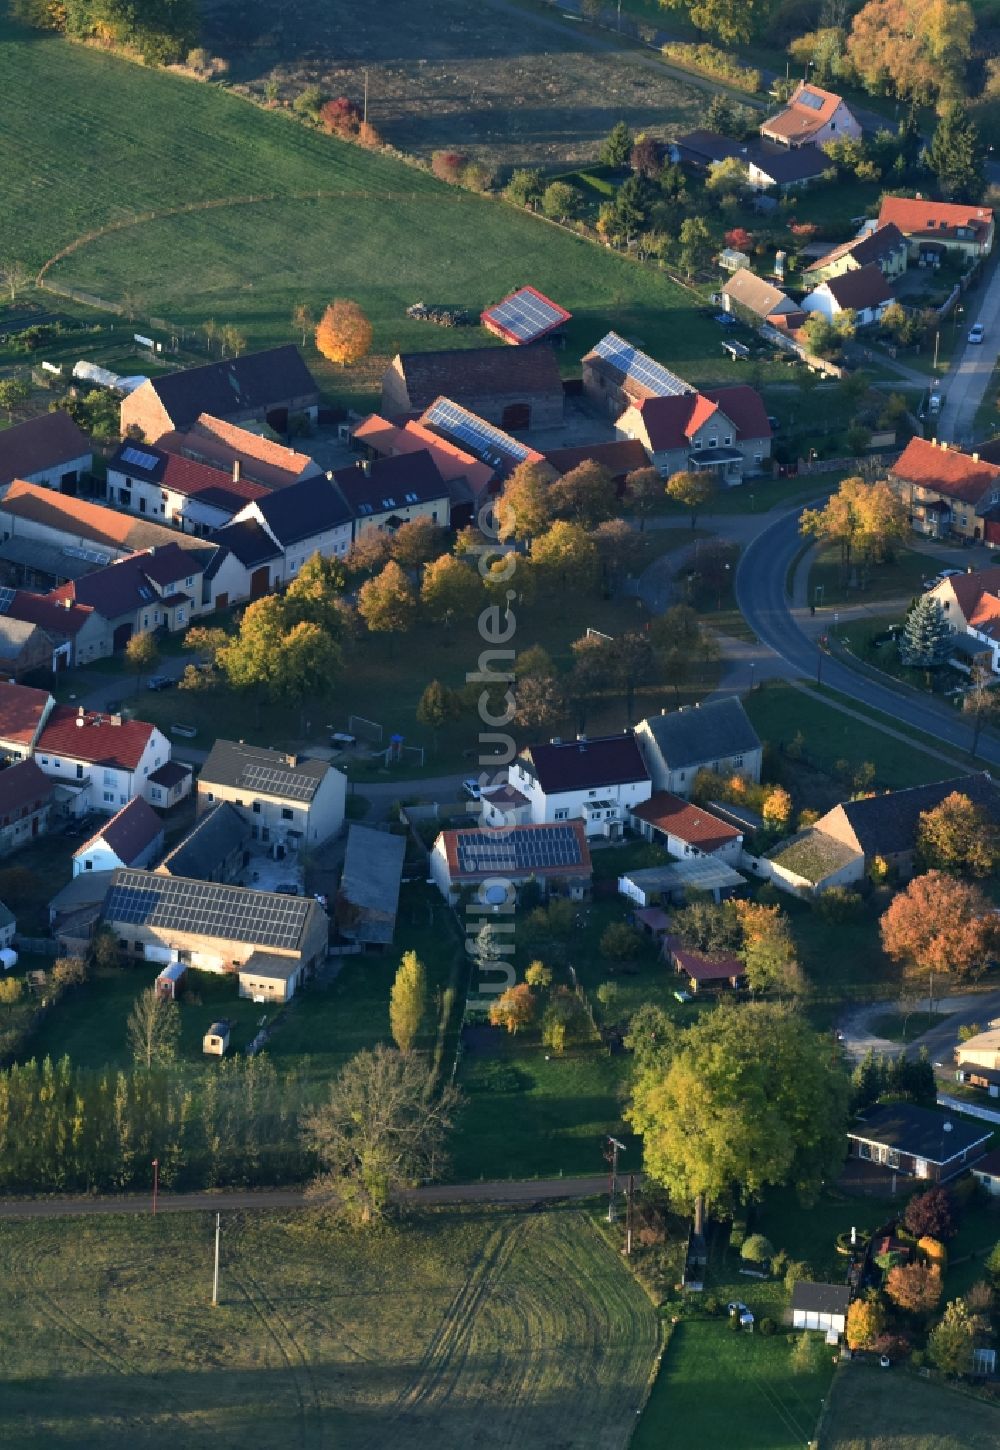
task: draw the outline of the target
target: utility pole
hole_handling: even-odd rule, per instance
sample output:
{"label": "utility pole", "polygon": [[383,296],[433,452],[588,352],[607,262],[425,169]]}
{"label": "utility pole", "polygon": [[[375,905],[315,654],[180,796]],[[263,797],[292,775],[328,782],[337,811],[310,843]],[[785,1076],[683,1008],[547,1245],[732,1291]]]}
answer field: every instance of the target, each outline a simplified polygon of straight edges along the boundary
{"label": "utility pole", "polygon": [[212,1305],[217,1307],[218,1303],[219,1276],[220,1246],[221,1213],[216,1213],[215,1243],[214,1264],[214,1273],[212,1299]]}
{"label": "utility pole", "polygon": [[367,68],[363,71],[364,83],[363,118],[363,124],[367,126],[368,106],[368,92],[369,72]]}
{"label": "utility pole", "polygon": [[155,1217],[157,1210],[158,1180],[159,1163],[157,1157],[152,1160],[153,1176],[152,1213]]}
{"label": "utility pole", "polygon": [[634,1215],[635,1174],[630,1172],[629,1176],[626,1203],[626,1241],[625,1252],[627,1256],[631,1256]]}
{"label": "utility pole", "polygon": [[938,366],[940,331],[938,330],[935,334],[935,340],[933,362],[932,367],[934,372],[936,373]]}
{"label": "utility pole", "polygon": [[606,1157],[611,1165],[609,1177],[609,1206],[607,1220],[610,1224],[615,1222],[616,1216],[617,1175],[618,1167],[618,1154],[625,1151],[625,1145],[614,1137],[608,1136],[607,1141]]}

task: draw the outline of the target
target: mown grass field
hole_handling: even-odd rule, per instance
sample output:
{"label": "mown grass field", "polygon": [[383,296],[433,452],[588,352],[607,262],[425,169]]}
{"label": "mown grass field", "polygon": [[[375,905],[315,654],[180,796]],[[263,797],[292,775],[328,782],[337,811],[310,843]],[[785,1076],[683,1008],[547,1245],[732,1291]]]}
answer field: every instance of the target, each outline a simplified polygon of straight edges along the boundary
{"label": "mown grass field", "polygon": [[993,1450],[1000,1438],[1000,1412],[996,1407],[940,1382],[930,1383],[913,1375],[896,1372],[885,1373],[872,1366],[851,1363],[840,1368],[834,1380],[820,1444],[821,1450]]}
{"label": "mown grass field", "polygon": [[[292,307],[303,302],[317,309],[338,294],[362,304],[374,324],[373,360],[350,374],[319,366],[320,375],[333,393],[371,392],[380,358],[398,349],[481,345],[488,339],[477,327],[445,331],[405,320],[404,308],[417,299],[479,309],[528,279],[573,311],[565,356],[568,366],[611,325],[626,332],[694,381],[726,377],[716,325],[695,313],[692,296],[658,272],[567,234],[505,204],[441,185],[420,169],[322,136],[280,113],[265,112],[229,93],[50,38],[27,34],[0,21],[0,89],[5,101],[4,209],[0,219],[0,253],[38,267],[84,234],[155,212],[159,217],[92,240],[50,270],[51,279],[116,301],[128,295],[138,317],[159,316],[191,330],[209,320],[237,325],[254,347],[290,340]],[[161,215],[181,205],[228,199],[233,204],[172,216]]]}
{"label": "mown grass field", "polygon": [[517,1213],[480,1211],[428,1214],[397,1228],[361,1237],[317,1229],[305,1215],[224,1215],[219,1307],[210,1307],[214,1214],[5,1222],[0,1240],[0,1272],[5,1308],[0,1324],[0,1445],[16,1450],[42,1445],[88,1450],[177,1445],[189,1450],[334,1446],[341,1450],[397,1445],[416,1450],[471,1444],[539,1450],[625,1450],[657,1344],[658,1326],[653,1306],[583,1211]]}

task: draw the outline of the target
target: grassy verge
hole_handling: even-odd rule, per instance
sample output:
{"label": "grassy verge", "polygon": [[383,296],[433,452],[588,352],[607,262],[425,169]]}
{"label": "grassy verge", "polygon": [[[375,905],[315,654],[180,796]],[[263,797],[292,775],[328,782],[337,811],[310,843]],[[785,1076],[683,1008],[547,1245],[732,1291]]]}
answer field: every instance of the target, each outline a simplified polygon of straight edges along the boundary
{"label": "grassy verge", "polygon": [[868,1030],[875,1036],[899,1043],[911,1042],[931,1029],[941,1025],[943,1016],[939,1013],[925,1012],[914,1012],[907,1014],[896,1012],[888,1012],[870,1020]]}
{"label": "grassy verge", "polygon": [[815,600],[817,587],[823,587],[822,601],[827,608],[838,603],[866,603],[899,598],[908,599],[921,592],[922,580],[934,572],[932,559],[914,550],[900,549],[892,561],[863,569],[861,565],[842,566],[838,548],[830,545],[819,548],[809,573],[808,597]]}
{"label": "grassy verge", "polygon": [[[933,1383],[896,1371],[886,1374],[874,1366],[857,1363],[843,1366],[835,1376],[820,1444],[821,1450],[857,1450],[877,1444],[880,1450],[993,1450],[1000,1434],[1000,1415],[996,1407],[939,1381]],[[872,1427],[878,1426],[877,1440],[872,1439]]]}

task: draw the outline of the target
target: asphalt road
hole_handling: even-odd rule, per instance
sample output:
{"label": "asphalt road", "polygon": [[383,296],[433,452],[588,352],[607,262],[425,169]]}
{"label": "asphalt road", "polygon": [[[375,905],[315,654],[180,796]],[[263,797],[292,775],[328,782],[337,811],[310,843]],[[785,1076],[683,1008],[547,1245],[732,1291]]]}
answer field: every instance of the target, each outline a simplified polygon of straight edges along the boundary
{"label": "asphalt road", "polygon": [[[822,683],[857,701],[955,748],[971,750],[972,730],[950,707],[904,694],[851,669],[822,652],[802,630],[792,614],[786,592],[786,576],[801,543],[798,527],[800,510],[783,517],[757,537],[745,550],[736,573],[737,602],[746,620],[764,644],[785,660],[793,672],[815,681],[821,660]],[[1000,744],[983,735],[977,753],[985,764],[1000,765]]]}
{"label": "asphalt road", "polygon": [[[938,436],[954,443],[967,444],[973,442],[976,413],[986,393],[991,377],[1000,357],[1000,265],[994,263],[977,309],[967,306],[961,321],[965,337],[973,323],[980,322],[985,326],[985,337],[981,344],[966,343],[955,350],[951,365],[943,381],[944,397],[936,429]],[[990,428],[985,436],[996,430]]]}

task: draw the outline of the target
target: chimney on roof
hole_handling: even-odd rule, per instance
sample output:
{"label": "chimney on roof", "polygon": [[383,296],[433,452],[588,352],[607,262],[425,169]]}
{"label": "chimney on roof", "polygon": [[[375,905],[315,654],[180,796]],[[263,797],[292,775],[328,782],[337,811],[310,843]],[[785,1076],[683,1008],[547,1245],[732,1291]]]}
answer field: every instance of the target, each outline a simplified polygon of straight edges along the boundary
{"label": "chimney on roof", "polygon": [[121,726],[123,723],[123,716],[118,713],[110,715],[109,722],[112,726]]}
{"label": "chimney on roof", "polygon": [[58,601],[67,611],[71,609],[71,602],[68,598]]}
{"label": "chimney on roof", "polygon": [[83,715],[82,708],[75,720],[75,725],[79,728],[83,728],[85,724],[85,719]]}
{"label": "chimney on roof", "polygon": [[576,738],[578,742],[586,744],[588,738],[586,733],[578,733]]}
{"label": "chimney on roof", "polygon": [[83,718],[85,713],[84,707],[82,706],[78,706],[77,713],[78,718]]}
{"label": "chimney on roof", "polygon": [[293,752],[287,754],[286,758],[288,766],[293,768],[297,766],[299,762],[299,756]]}
{"label": "chimney on roof", "polygon": [[242,466],[240,458],[234,458],[232,466],[232,481],[236,483],[240,482],[242,473]]}
{"label": "chimney on roof", "polygon": [[370,477],[371,473],[371,460],[367,458],[360,460],[360,468],[365,477]]}
{"label": "chimney on roof", "polygon": [[972,457],[973,462],[979,463],[980,459],[980,454],[977,452],[973,452]]}

